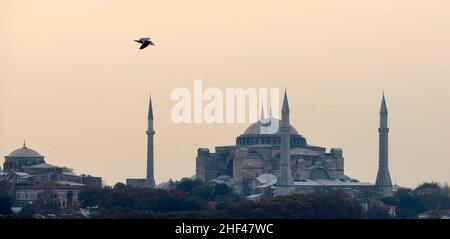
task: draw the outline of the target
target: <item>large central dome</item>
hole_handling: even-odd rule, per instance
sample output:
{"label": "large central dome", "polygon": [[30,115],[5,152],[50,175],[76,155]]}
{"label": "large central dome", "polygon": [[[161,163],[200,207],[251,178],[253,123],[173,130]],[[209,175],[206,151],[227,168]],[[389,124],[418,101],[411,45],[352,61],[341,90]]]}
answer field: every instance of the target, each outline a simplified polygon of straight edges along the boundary
{"label": "large central dome", "polygon": [[[246,135],[251,135],[264,134],[264,128],[268,129],[266,131],[270,129],[268,128],[274,127],[278,128],[275,134],[280,134],[279,128],[280,124],[280,120],[272,117],[268,117],[268,118],[263,119],[256,122],[251,125],[247,128],[243,134]],[[290,134],[293,135],[298,135],[298,133],[296,129],[291,125],[289,125],[290,129]]]}
{"label": "large central dome", "polygon": [[[281,139],[281,135],[279,129],[280,124],[280,120],[272,117],[267,117],[269,118],[262,119],[254,123],[247,128],[243,134],[236,138],[236,145],[280,145]],[[289,125],[290,129],[290,139],[292,147],[299,147],[308,146],[305,138],[299,134],[297,130],[291,125]]]}

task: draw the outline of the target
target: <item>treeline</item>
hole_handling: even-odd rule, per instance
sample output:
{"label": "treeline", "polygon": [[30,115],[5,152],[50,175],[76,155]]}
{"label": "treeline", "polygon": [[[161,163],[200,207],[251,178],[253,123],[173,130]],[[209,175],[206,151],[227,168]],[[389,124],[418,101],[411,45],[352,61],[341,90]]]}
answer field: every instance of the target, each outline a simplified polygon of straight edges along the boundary
{"label": "treeline", "polygon": [[[450,208],[450,188],[446,185],[433,182],[420,184],[416,189],[399,188],[393,197],[382,198],[383,206],[370,205],[368,211],[364,211],[361,206],[361,202],[381,199],[372,195],[366,197],[355,199],[339,192],[302,195],[298,194],[261,199],[257,201],[246,200],[231,191],[229,187],[223,184],[212,186],[197,180],[184,179],[174,184],[171,190],[133,188],[118,183],[114,188],[90,189],[82,192],[80,196],[82,206],[99,206],[94,218],[225,218],[248,218],[252,219],[271,218],[397,218],[417,218],[419,214],[428,211],[437,211]],[[395,209],[394,215],[390,210],[392,205]]]}
{"label": "treeline", "polygon": [[[393,197],[380,198],[372,194],[361,196],[355,199],[343,193],[338,192],[303,195],[298,194],[260,199],[256,201],[247,200],[235,193],[226,184],[210,185],[198,180],[185,179],[172,183],[169,190],[132,187],[119,183],[112,187],[106,187],[102,189],[84,189],[79,196],[80,208],[96,208],[92,218],[127,218],[134,219],[145,218],[149,219],[202,218],[246,218],[253,219],[276,218],[302,218],[306,219],[331,218],[417,218],[419,214],[426,212],[437,213],[443,211],[450,210],[450,187],[435,182],[421,184],[416,189],[401,188],[397,190]],[[58,214],[58,217],[75,218],[83,218],[77,213],[79,209],[73,208],[62,209],[49,207],[49,203],[42,201],[34,203],[22,208],[22,214],[12,215],[11,206],[14,204],[5,184],[0,184],[0,217],[26,218],[36,214]],[[363,210],[361,202],[382,202],[382,206],[370,205],[368,211]],[[392,213],[391,208],[395,208],[395,214]]]}
{"label": "treeline", "polygon": [[151,211],[159,213],[189,211],[197,211],[208,210],[218,205],[234,202],[236,202],[242,199],[239,195],[233,193],[229,187],[223,184],[212,186],[206,184],[198,180],[184,179],[178,182],[175,182],[171,189],[167,190],[162,189],[138,188],[125,185],[121,183],[116,184],[113,188],[93,189],[88,189],[81,192],[79,198],[82,207],[93,207],[97,206],[101,209],[114,210],[121,210]]}
{"label": "treeline", "polygon": [[392,205],[396,207],[396,218],[415,218],[421,213],[428,211],[437,211],[441,210],[450,209],[450,189],[448,185],[442,185],[435,182],[429,183],[424,183],[415,188],[416,189],[401,188],[397,190],[393,197],[385,198],[383,200],[385,204]]}
{"label": "treeline", "polygon": [[12,197],[11,197],[6,183],[4,182],[0,182],[0,215],[8,215],[12,213],[11,207],[12,205]]}
{"label": "treeline", "polygon": [[229,187],[224,184],[211,186],[197,180],[184,179],[175,183],[174,188],[169,190],[136,188],[118,184],[111,188],[85,190],[80,195],[81,206],[86,207],[98,206],[98,210],[92,218],[150,218],[154,219],[163,218],[249,218],[255,219],[270,218],[364,218],[360,204],[357,201],[339,193],[332,193],[308,195],[293,195],[262,199],[258,201],[245,200],[231,191]]}

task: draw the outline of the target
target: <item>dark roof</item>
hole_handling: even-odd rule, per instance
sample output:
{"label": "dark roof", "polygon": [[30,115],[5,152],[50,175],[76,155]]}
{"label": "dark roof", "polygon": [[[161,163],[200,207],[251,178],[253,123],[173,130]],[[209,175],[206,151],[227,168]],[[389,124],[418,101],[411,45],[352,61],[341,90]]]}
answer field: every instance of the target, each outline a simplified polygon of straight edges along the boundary
{"label": "dark roof", "polygon": [[75,183],[77,184],[72,184],[61,182],[48,182],[50,183],[41,184],[43,183],[25,184],[18,184],[14,187],[17,189],[77,189],[84,188],[86,185]]}

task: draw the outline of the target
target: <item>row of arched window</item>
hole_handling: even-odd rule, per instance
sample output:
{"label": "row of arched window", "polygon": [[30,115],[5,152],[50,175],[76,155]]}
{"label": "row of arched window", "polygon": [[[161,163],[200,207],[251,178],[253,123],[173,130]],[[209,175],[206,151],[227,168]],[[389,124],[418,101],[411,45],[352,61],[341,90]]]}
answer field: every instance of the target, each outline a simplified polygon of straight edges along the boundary
{"label": "row of arched window", "polygon": [[[267,137],[257,135],[259,136],[242,136],[237,138],[236,140],[236,144],[239,145],[248,145],[261,144],[276,145],[280,145],[281,143],[281,137],[279,136],[271,136]],[[291,145],[296,146],[306,145],[305,141],[302,137],[298,136],[291,136],[290,140]]]}

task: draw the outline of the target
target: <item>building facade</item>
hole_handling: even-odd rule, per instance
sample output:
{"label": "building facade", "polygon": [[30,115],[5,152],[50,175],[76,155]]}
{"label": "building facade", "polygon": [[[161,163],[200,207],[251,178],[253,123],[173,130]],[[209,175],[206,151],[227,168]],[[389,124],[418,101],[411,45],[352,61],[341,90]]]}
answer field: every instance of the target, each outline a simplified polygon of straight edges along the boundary
{"label": "building facade", "polygon": [[102,188],[101,177],[95,177],[87,175],[77,175],[70,168],[56,166],[46,163],[43,156],[36,151],[27,147],[25,143],[23,147],[15,150],[5,157],[4,168],[0,173],[0,180],[6,182],[15,200],[14,205],[19,206],[37,201],[46,201],[62,208],[67,207],[79,206],[78,195],[81,190],[87,187],[91,187]]}
{"label": "building facade", "polygon": [[[245,195],[263,195],[270,187],[275,195],[289,194],[295,192],[305,193],[337,189],[355,191],[373,190],[374,184],[361,182],[344,175],[344,163],[343,150],[339,148],[332,148],[328,150],[324,147],[310,145],[304,137],[290,123],[290,111],[286,92],[285,92],[282,106],[281,121],[271,116],[265,117],[263,112],[260,120],[251,125],[240,135],[236,139],[236,144],[228,146],[217,146],[213,152],[206,148],[198,148],[196,160],[196,178],[204,181],[216,183],[225,176],[231,180],[236,191]],[[265,183],[260,180],[261,175],[275,175],[276,183]],[[267,134],[265,129],[274,125],[279,126],[278,132]],[[384,148],[379,152],[387,152],[387,139],[380,147]],[[383,155],[380,163],[386,166]]]}

